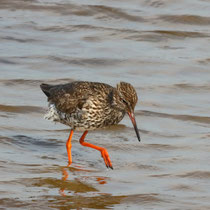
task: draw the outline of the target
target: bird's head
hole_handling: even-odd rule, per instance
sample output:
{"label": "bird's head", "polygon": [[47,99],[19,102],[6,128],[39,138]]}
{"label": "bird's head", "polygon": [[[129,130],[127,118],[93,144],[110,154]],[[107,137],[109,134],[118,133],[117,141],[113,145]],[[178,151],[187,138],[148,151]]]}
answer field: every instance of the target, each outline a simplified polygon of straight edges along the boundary
{"label": "bird's head", "polygon": [[118,104],[119,108],[120,108],[128,114],[131,120],[135,130],[138,139],[140,142],[140,137],[136,122],[134,113],[134,109],[138,100],[137,94],[134,88],[131,84],[124,82],[119,82],[121,83],[117,84],[118,98]]}

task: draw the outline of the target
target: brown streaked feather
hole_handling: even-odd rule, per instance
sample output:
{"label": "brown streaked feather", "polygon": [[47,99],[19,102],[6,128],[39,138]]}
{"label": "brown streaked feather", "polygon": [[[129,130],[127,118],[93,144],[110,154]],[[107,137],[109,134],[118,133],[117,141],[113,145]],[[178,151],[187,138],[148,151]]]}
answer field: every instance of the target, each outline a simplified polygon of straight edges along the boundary
{"label": "brown streaked feather", "polygon": [[43,92],[47,95],[48,99],[49,102],[55,104],[56,108],[60,111],[64,113],[73,113],[77,108],[81,109],[88,99],[88,98],[92,96],[96,96],[105,92],[105,93],[110,94],[108,93],[114,89],[109,85],[102,83],[82,82],[73,82],[67,84],[55,85],[41,84],[41,88]]}
{"label": "brown streaked feather", "polygon": [[124,82],[119,82],[121,83],[117,84],[117,89],[122,95],[124,99],[129,102],[133,110],[134,110],[136,104],[138,100],[138,97],[136,91],[132,85],[128,83]]}
{"label": "brown streaked feather", "polygon": [[84,142],[84,138],[89,130],[93,130],[99,128],[103,128],[112,125],[118,124],[122,120],[126,113],[128,114],[134,127],[138,140],[141,141],[134,114],[134,109],[138,99],[135,89],[131,84],[124,82],[117,83],[117,89],[111,86],[103,83],[93,82],[85,82],[81,81],[79,82],[74,82],[66,84],[56,85],[41,84],[41,88],[48,98],[49,104],[48,103],[49,109],[45,116],[46,119],[61,123],[71,127],[71,132],[66,145],[67,149],[69,162],[68,166],[72,163],[71,152],[71,140],[74,130],[85,131],[80,139],[80,143],[84,146],[90,147],[100,151],[107,167],[113,168],[108,154],[105,148],[100,147]]}

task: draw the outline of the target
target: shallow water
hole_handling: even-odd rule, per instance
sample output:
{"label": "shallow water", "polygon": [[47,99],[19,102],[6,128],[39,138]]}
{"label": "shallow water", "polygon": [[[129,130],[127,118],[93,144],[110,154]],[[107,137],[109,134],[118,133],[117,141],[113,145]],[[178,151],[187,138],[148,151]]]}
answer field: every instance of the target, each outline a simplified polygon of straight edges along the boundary
{"label": "shallow water", "polygon": [[[81,208],[106,209],[210,209],[210,128],[209,92],[210,88],[210,52],[209,48],[210,32],[210,2],[203,0],[158,1],[153,0],[137,1],[133,0],[129,1],[74,1],[60,0],[46,1],[0,0],[0,73],[0,191],[0,207],[7,209],[77,209]],[[121,80],[133,83],[140,99],[136,107],[136,119],[143,142],[138,142],[128,116],[119,125],[106,129],[89,132],[87,141],[107,148],[115,170],[106,169],[100,154],[79,144],[80,132],[74,134],[72,151],[73,163],[70,168],[66,168],[67,158],[65,143],[69,133],[69,128],[60,124],[55,124],[42,119],[47,107],[46,98],[39,88],[40,83],[45,82],[56,84],[77,80],[98,81],[108,83],[114,86]]]}

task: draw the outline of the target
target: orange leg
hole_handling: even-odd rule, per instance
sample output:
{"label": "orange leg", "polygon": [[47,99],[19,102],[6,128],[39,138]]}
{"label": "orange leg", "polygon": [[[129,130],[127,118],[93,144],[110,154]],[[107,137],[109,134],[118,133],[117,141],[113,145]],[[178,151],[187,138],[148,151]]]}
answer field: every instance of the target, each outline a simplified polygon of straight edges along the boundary
{"label": "orange leg", "polygon": [[71,141],[74,131],[72,130],[71,129],[69,137],[66,143],[67,152],[68,156],[68,160],[69,162],[68,161],[68,166],[70,166],[72,162],[71,148],[72,146]]}
{"label": "orange leg", "polygon": [[[67,179],[69,175],[68,174],[67,170],[64,168],[62,170],[62,183],[64,183]],[[62,185],[62,186],[59,191],[60,195],[65,196],[66,196],[65,191],[64,193],[65,188],[63,184]]]}
{"label": "orange leg", "polygon": [[80,139],[80,143],[81,145],[95,149],[101,152],[101,156],[102,156],[107,167],[108,168],[109,168],[113,169],[111,161],[108,153],[106,149],[102,147],[97,146],[86,142],[84,142],[85,136],[87,135],[88,131],[85,131],[81,137]]}

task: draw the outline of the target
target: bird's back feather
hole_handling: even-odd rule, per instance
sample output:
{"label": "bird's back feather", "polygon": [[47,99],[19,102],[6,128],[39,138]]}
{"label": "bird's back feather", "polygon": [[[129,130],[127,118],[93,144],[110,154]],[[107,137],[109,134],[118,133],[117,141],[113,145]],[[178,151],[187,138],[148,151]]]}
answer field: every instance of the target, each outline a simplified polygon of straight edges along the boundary
{"label": "bird's back feather", "polygon": [[86,102],[89,98],[89,97],[96,96],[101,94],[105,94],[110,95],[109,93],[115,89],[111,86],[103,83],[83,82],[73,82],[71,83],[63,84],[59,85],[55,85],[41,84],[41,86],[40,86],[42,90],[46,95],[50,104],[54,104],[57,110],[64,113],[68,113],[69,114],[74,112],[76,108],[80,108],[81,109]]}

